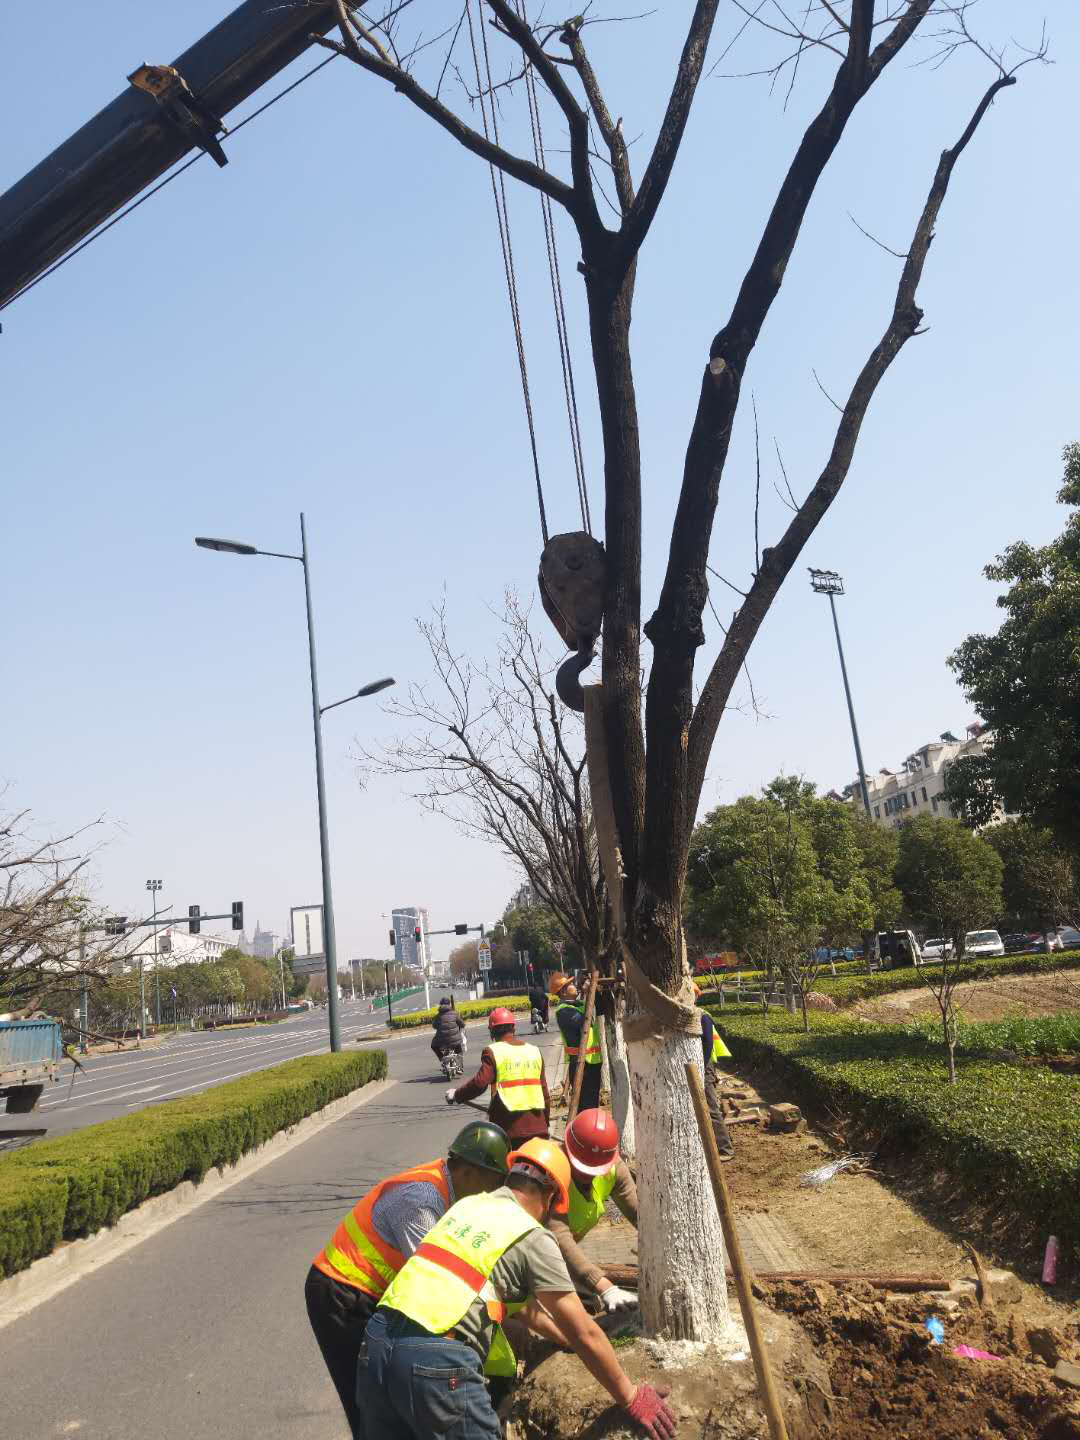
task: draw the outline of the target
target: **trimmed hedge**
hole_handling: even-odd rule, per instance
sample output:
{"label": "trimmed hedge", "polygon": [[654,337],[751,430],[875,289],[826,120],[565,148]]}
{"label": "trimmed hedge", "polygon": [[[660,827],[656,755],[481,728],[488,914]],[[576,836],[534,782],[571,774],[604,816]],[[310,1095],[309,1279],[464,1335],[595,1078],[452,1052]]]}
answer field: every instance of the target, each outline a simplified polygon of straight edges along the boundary
{"label": "trimmed hedge", "polygon": [[[456,1005],[457,1013],[467,1020],[480,1017],[486,1017],[493,1009],[502,1007],[514,1011],[531,1011],[531,1005],[527,996],[511,996],[486,998],[478,1001],[467,1001]],[[401,1016],[394,1016],[390,1023],[392,1029],[408,1029],[429,1026],[438,1013],[437,1007],[421,1011],[408,1013]]]}
{"label": "trimmed hedge", "polygon": [[167,1102],[51,1140],[45,1140],[0,1159],[0,1275],[10,1275],[53,1249],[61,1239],[77,1239],[110,1224],[148,1197],[165,1192],[185,1180],[200,1181],[210,1169],[232,1163],[275,1134],[356,1089],[387,1074],[385,1050],[301,1057],[219,1086],[189,1098]]}
{"label": "trimmed hedge", "polygon": [[[972,1201],[981,1204],[995,1197],[1007,1208],[1011,1228],[1032,1244],[1052,1232],[1074,1249],[1080,1242],[1080,1076],[1057,1074],[1047,1067],[1013,1065],[958,1051],[956,1086],[947,1083],[943,1046],[915,1027],[884,1027],[836,1016],[814,1014],[810,1034],[803,1033],[800,1020],[774,1012],[768,1016],[733,1015],[713,1010],[734,1058],[777,1067],[796,1091],[813,1102],[840,1109],[875,1128],[918,1159],[920,1170],[945,1169]],[[981,1026],[965,1027],[969,1045]],[[993,1022],[984,1028],[990,1035],[999,1028]]]}

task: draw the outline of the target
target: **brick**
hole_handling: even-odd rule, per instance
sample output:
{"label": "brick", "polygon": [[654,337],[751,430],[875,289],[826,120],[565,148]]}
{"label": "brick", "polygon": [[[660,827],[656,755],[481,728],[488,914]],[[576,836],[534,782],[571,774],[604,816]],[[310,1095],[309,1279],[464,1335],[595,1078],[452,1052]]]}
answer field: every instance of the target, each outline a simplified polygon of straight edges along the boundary
{"label": "brick", "polygon": [[803,1123],[801,1111],[798,1106],[785,1102],[769,1106],[769,1124],[772,1129],[789,1132],[798,1130]]}

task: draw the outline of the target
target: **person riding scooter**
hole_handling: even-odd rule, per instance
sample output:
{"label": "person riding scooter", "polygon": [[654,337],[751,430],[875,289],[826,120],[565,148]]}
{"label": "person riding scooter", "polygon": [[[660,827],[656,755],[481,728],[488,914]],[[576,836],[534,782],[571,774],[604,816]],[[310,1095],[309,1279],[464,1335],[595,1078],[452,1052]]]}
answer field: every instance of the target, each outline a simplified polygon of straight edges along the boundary
{"label": "person riding scooter", "polygon": [[456,1051],[460,1057],[463,1052],[465,1022],[453,1006],[451,998],[444,995],[440,1000],[437,1016],[431,1021],[435,1033],[430,1046],[440,1063],[450,1051]]}

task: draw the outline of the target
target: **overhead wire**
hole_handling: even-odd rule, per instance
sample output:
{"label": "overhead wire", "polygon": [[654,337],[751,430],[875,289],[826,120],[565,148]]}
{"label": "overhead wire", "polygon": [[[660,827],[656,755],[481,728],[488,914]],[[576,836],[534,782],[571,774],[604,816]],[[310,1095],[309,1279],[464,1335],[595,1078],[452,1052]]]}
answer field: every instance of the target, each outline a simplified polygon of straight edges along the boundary
{"label": "overhead wire", "polygon": [[[535,424],[524,344],[504,175],[490,160],[489,169],[514,333],[534,471],[542,535],[546,547],[549,537],[545,502],[538,455]],[[486,31],[481,8],[478,21],[481,37],[487,83],[486,91],[481,74],[472,10],[473,0],[466,0],[466,15],[482,122],[485,139],[501,145]],[[489,129],[488,104],[491,110],[491,120]]]}
{"label": "overhead wire", "polygon": [[[0,306],[1,312],[54,273],[180,176],[203,157],[206,152],[199,150],[144,193],[104,223],[76,246],[25,285]],[[336,54],[331,54],[281,90],[227,131],[227,138],[232,137],[307,80],[338,58]]]}

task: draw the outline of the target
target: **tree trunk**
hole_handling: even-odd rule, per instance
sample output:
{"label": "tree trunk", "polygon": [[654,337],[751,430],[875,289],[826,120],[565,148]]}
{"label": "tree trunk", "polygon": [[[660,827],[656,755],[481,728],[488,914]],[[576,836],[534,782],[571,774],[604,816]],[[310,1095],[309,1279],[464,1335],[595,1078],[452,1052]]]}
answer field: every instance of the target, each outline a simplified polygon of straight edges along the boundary
{"label": "tree trunk", "polygon": [[702,1068],[701,1037],[665,1031],[661,1037],[635,1041],[629,1045],[629,1061],[636,1119],[637,1163],[641,1273],[639,1295],[647,1334],[709,1342],[723,1332],[729,1320],[723,1238],[685,1074],[687,1062]]}
{"label": "tree trunk", "polygon": [[623,1158],[629,1161],[634,1160],[636,1154],[635,1131],[635,1118],[631,1095],[630,1075],[626,1045],[623,1035],[621,1013],[623,1002],[617,1000],[614,1018],[605,1014],[604,1029],[610,1076],[610,1089],[612,1113],[620,1133],[620,1148]]}

